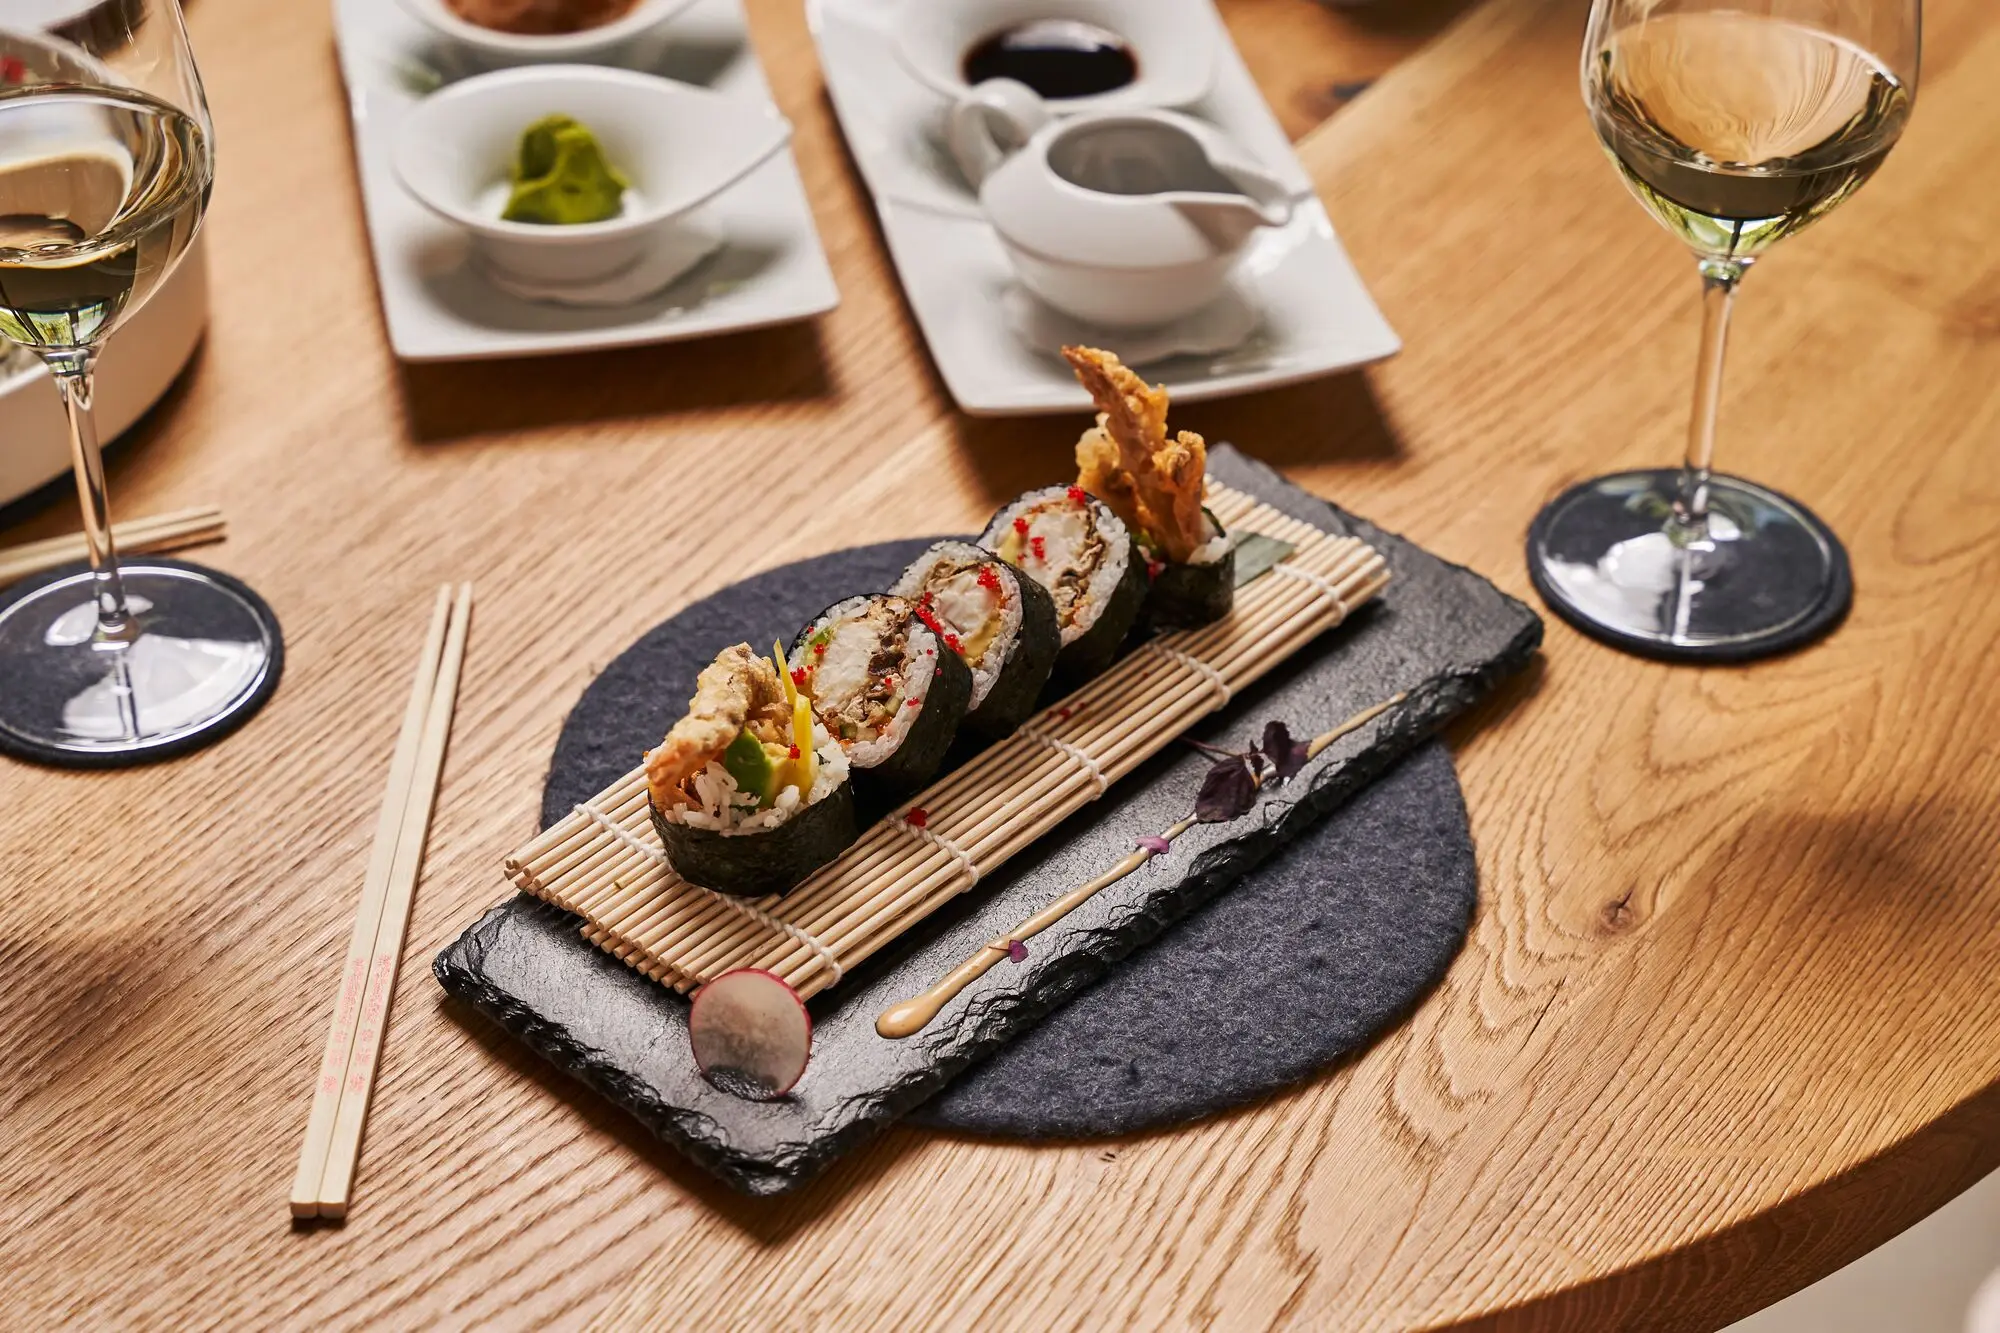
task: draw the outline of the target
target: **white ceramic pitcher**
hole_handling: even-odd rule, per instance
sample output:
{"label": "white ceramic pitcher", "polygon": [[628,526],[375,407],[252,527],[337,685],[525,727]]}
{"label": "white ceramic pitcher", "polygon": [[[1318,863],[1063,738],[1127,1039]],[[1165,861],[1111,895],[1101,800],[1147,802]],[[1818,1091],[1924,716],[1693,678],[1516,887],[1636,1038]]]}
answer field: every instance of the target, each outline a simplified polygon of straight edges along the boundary
{"label": "white ceramic pitcher", "polygon": [[946,125],[949,145],[1026,288],[1046,303],[1084,322],[1110,329],[1153,328],[1195,312],[1221,297],[1235,262],[1258,229],[1285,225],[1294,205],[1284,186],[1217,130],[1192,118],[1166,111],[1103,111],[1056,119],[1034,91],[1013,80],[989,80],[955,105]]}

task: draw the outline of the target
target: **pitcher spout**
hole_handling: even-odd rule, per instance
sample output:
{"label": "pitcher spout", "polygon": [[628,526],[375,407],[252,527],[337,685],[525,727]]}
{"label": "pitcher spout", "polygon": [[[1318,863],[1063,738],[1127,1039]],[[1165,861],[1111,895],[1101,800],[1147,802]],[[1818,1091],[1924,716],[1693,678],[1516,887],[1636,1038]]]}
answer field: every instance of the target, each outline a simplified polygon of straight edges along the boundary
{"label": "pitcher spout", "polygon": [[1241,247],[1259,228],[1284,226],[1291,218],[1292,206],[1290,199],[1281,193],[1275,198],[1258,199],[1249,195],[1199,194],[1172,195],[1167,201],[1214,245],[1218,252],[1229,252]]}

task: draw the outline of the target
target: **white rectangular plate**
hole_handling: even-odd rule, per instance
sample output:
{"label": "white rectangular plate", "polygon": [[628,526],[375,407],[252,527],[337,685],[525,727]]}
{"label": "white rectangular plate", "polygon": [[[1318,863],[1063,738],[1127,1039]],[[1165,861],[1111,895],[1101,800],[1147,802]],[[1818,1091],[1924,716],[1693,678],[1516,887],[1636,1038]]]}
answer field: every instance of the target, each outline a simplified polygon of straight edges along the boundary
{"label": "white rectangular plate", "polygon": [[[1016,336],[1003,312],[1006,304],[1023,303],[1000,245],[941,143],[943,103],[904,70],[894,53],[893,24],[899,0],[809,0],[808,11],[831,101],[864,180],[871,190],[902,285],[943,379],[961,408],[973,415],[998,416],[1067,412],[1090,407],[1090,399],[1053,351],[1034,351]],[[1263,314],[1261,325],[1249,338],[1226,352],[1178,355],[1142,367],[1148,379],[1164,381],[1177,401],[1189,402],[1270,388],[1366,364],[1393,355],[1401,345],[1355,272],[1286,137],[1255,85],[1219,18],[1215,16],[1216,86],[1191,112],[1220,127],[1292,188],[1299,202],[1289,226],[1260,236],[1246,256],[1236,282],[1240,296]],[[1129,338],[1075,327],[1078,338],[1098,338],[1115,351]]]}
{"label": "white rectangular plate", "polygon": [[[790,151],[780,152],[737,185],[690,215],[726,238],[724,248],[655,297],[617,308],[576,308],[528,302],[490,287],[468,263],[464,233],[427,212],[400,187],[390,160],[397,123],[430,79],[453,63],[452,55],[394,0],[334,0],[336,39],[349,98],[360,185],[384,313],[393,350],[407,362],[487,359],[670,342],[806,319],[834,308],[839,297]],[[669,24],[669,49],[648,71],[768,102],[769,88],[749,43],[740,0],[701,0]]]}

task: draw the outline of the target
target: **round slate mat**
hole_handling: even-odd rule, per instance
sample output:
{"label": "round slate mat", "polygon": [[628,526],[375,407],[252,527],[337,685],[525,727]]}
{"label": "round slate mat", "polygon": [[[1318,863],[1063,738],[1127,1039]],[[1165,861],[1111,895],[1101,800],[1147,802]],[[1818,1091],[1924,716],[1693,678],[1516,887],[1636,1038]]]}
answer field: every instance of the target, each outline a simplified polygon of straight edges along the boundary
{"label": "round slate mat", "polygon": [[[915,1122],[969,1131],[1037,1137],[1123,1133],[1190,1119],[1259,1097],[1310,1075],[1362,1045],[1409,1010],[1435,983],[1463,942],[1476,896],[1476,872],[1465,809],[1447,751],[1436,742],[1419,750],[1286,850],[1123,962],[1113,973],[912,1113]],[[691,605],[644,636],[600,673],[567,719],[552,760],[542,808],[545,827],[629,769],[636,754],[657,742],[691,693],[697,672],[728,644],[786,639],[820,609],[857,589],[883,587],[930,542],[926,539],[852,548],[760,574]]]}

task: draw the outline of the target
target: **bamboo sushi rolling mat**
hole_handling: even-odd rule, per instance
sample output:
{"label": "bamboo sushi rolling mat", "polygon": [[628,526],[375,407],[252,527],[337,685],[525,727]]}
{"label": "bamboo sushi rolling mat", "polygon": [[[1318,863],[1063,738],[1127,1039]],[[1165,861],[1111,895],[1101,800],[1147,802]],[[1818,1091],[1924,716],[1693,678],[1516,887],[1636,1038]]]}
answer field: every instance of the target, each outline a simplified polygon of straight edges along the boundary
{"label": "bamboo sushi rolling mat", "polygon": [[1070,816],[1205,715],[1375,596],[1390,577],[1380,554],[1358,539],[1334,536],[1224,485],[1210,484],[1209,505],[1230,532],[1266,534],[1293,547],[1269,572],[1238,589],[1232,614],[1212,626],[1160,635],[867,830],[853,846],[783,898],[740,899],[694,886],[673,873],[651,825],[642,764],[510,856],[504,869],[517,887],[584,918],[584,936],[653,980],[687,991],[734,967],[758,967],[774,972],[808,997],[836,984],[845,973]]}

